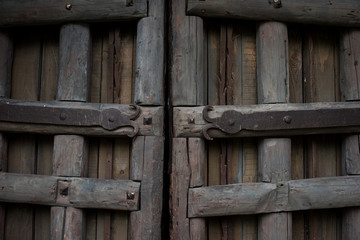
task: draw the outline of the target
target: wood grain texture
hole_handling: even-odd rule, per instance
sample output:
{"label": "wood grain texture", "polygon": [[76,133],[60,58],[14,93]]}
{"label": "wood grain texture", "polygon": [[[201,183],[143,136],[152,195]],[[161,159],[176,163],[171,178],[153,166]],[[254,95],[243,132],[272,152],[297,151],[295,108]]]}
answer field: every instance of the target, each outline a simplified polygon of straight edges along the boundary
{"label": "wood grain texture", "polygon": [[143,174],[144,168],[144,161],[146,161],[146,157],[144,154],[145,141],[145,137],[143,136],[139,136],[134,139],[132,146],[132,152],[131,157],[132,155],[131,162],[131,179],[137,181],[142,181]]}
{"label": "wood grain texture", "polygon": [[172,165],[171,172],[170,207],[171,211],[170,213],[172,226],[170,230],[170,239],[183,239],[185,240],[190,239],[189,226],[190,228],[189,221],[187,217],[188,197],[187,199],[188,190],[190,183],[190,174],[191,172],[187,152],[187,140],[184,138],[174,138],[172,141]]}
{"label": "wood grain texture", "polygon": [[90,79],[90,51],[91,47],[90,30],[88,25],[72,24],[61,26],[60,34],[59,53],[59,78],[58,85],[57,100],[68,101],[87,101],[88,95],[88,83]]}
{"label": "wood grain texture", "polygon": [[132,1],[133,5],[129,5],[127,0],[116,1],[114,0],[101,1],[95,0],[83,0],[72,3],[70,9],[66,8],[65,2],[41,1],[36,1],[30,2],[23,0],[15,3],[10,0],[6,0],[2,2],[2,8],[0,13],[3,17],[0,22],[0,25],[5,26],[28,25],[41,25],[58,23],[73,22],[101,21],[118,20],[127,20],[136,19],[147,16],[147,2],[144,0],[138,0]]}
{"label": "wood grain texture", "polygon": [[51,226],[50,231],[51,239],[56,240],[62,240],[64,235],[64,221],[66,210],[66,208],[60,207],[52,207],[51,210],[51,218],[50,216],[51,222]]}
{"label": "wood grain texture", "polygon": [[135,240],[140,239],[161,239],[161,218],[162,214],[163,188],[163,161],[164,141],[163,137],[158,137],[150,136],[145,138],[145,144],[144,151],[146,157],[141,185],[141,192],[140,201],[141,211],[131,212],[130,217],[130,238]]}
{"label": "wood grain texture", "polygon": [[[23,29],[22,32],[14,35],[14,50],[12,71],[11,98],[28,101],[35,101],[39,99],[40,72],[41,54],[41,35],[39,30],[29,30]],[[28,135],[15,135],[9,136],[8,155],[8,172],[19,173],[35,173],[36,157],[36,140],[34,136]],[[7,206],[6,213],[5,239],[28,239],[32,237],[34,230],[34,210],[32,207],[20,205]]]}
{"label": "wood grain texture", "polygon": [[165,21],[165,0],[159,0],[157,1],[149,1],[149,7],[148,16],[140,20],[137,27],[136,56],[136,65],[135,92],[134,103],[142,105],[164,105],[164,92],[163,85],[164,87],[165,51],[164,41]]}
{"label": "wood grain texture", "polygon": [[[258,103],[280,103],[289,102],[289,67],[288,44],[288,34],[286,25],[279,22],[266,22],[258,25],[256,38],[257,66]],[[286,138],[278,139],[263,139],[259,141],[258,150],[259,181],[266,182],[277,183],[291,179],[291,140]],[[260,216],[258,224],[258,237],[265,239],[290,239],[292,236],[292,218],[291,213],[273,213]],[[281,199],[283,194],[279,192],[279,198]]]}
{"label": "wood grain texture", "polygon": [[204,40],[203,19],[196,17],[192,17],[186,16],[184,11],[185,7],[185,1],[181,0],[173,0],[170,5],[171,17],[170,21],[169,40],[171,39],[169,48],[170,52],[169,62],[170,66],[170,70],[169,74],[171,81],[171,97],[172,105],[205,105],[206,96],[205,92],[206,86],[204,73],[205,69],[204,48]]}
{"label": "wood grain texture", "polygon": [[[335,102],[340,100],[339,73],[338,39],[334,33],[333,29],[325,28],[315,28],[307,28],[303,35],[303,59],[304,102]],[[315,136],[306,138],[305,147],[305,156],[307,169],[306,173],[308,178],[331,176],[341,175],[341,168],[340,139],[336,136]],[[308,221],[309,227],[308,234],[309,238],[322,239],[337,239],[341,234],[341,230],[337,229],[339,216],[335,211],[311,211],[308,216]]]}
{"label": "wood grain texture", "polygon": [[222,0],[216,0],[209,2],[204,2],[196,0],[189,0],[187,7],[187,14],[205,17],[215,17],[236,18],[252,20],[271,20],[287,22],[294,22],[315,24],[338,25],[360,26],[360,14],[359,16],[360,3],[355,0],[349,0],[345,1],[337,0],[329,2],[324,0],[314,2],[309,0],[301,1],[292,0],[280,3],[280,7],[273,7],[277,4],[270,2],[258,0],[247,2],[241,2],[241,4],[235,0],[226,1]]}
{"label": "wood grain texture", "polygon": [[85,220],[84,219],[84,214],[82,210],[76,208],[68,207],[67,206],[64,218],[64,232],[63,239],[66,240],[81,240],[84,238],[85,232],[84,230],[83,232]]}
{"label": "wood grain texture", "polygon": [[[344,31],[340,36],[340,83],[341,97],[342,101],[359,100],[359,95],[360,91],[359,87],[360,69],[358,65],[360,54],[360,48],[357,43],[360,41],[360,31],[356,30],[351,31],[350,28],[348,31]],[[349,136],[345,136],[342,142],[342,175],[360,175],[360,163],[359,140],[359,135],[351,135]],[[357,223],[360,221],[360,207],[355,208],[349,208],[342,211],[342,239],[354,239],[360,235],[360,230]]]}
{"label": "wood grain texture", "polygon": [[[288,37],[287,28],[285,24],[277,22],[267,22],[259,24],[257,31],[257,57],[258,99],[258,103],[280,103],[289,102],[289,72],[288,49]],[[275,57],[277,61],[273,61]]]}
{"label": "wood grain texture", "polygon": [[[285,181],[277,183],[249,183],[222,185],[194,188],[189,189],[189,199],[188,216],[191,218],[233,215],[248,214],[271,213],[286,211],[293,211],[315,209],[320,209],[339,208],[359,205],[357,198],[360,193],[354,188],[358,188],[359,176],[350,176],[346,177],[335,177],[317,178]],[[326,194],[326,199],[323,198]]]}
{"label": "wood grain texture", "polygon": [[10,97],[11,85],[11,71],[13,59],[13,42],[11,36],[9,32],[5,30],[1,30],[0,33],[0,53],[1,51],[0,60],[0,70],[1,68],[0,75],[0,97]]}

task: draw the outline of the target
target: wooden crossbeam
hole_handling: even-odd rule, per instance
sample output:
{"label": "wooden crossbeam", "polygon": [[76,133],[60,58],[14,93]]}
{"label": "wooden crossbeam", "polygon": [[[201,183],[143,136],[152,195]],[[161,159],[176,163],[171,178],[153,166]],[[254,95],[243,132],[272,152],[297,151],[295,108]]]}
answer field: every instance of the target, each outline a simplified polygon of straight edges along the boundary
{"label": "wooden crossbeam", "polygon": [[103,1],[97,0],[84,0],[70,1],[32,0],[33,1],[25,0],[17,1],[7,0],[1,1],[0,14],[2,16],[0,20],[0,26],[36,25],[53,24],[71,22],[102,21],[125,20],[138,19],[147,16],[147,0],[107,0]]}
{"label": "wooden crossbeam", "polygon": [[[92,103],[70,102],[28,102],[5,99],[0,99],[0,131],[13,132],[27,132],[45,134],[72,134],[102,136],[115,136],[128,135],[134,133],[134,128],[130,126],[126,126],[113,129],[106,129],[100,125],[102,116],[101,112],[114,108],[112,116],[115,123],[117,121],[117,117],[134,115],[134,110],[127,105],[117,104],[104,104]],[[139,128],[138,135],[148,135],[161,136],[163,124],[162,118],[163,114],[163,107],[139,107],[140,114],[137,118],[128,122]],[[70,122],[66,123],[67,119]]]}
{"label": "wooden crossbeam", "polygon": [[69,177],[49,176],[41,175],[19,174],[0,172],[0,201],[5,202],[25,203],[34,204],[58,206],[63,206],[79,208],[87,208],[106,209],[134,211],[139,209],[139,205],[140,183],[135,181],[127,180],[95,179],[89,178]]}
{"label": "wooden crossbeam", "polygon": [[340,208],[354,206],[360,206],[360,176],[349,176],[345,177],[334,177],[294,180],[283,182],[277,184],[269,183],[259,183],[237,184],[212,186],[208,187],[192,188],[189,189],[188,212],[188,217],[192,218],[197,217],[206,217],[232,215],[254,214],[316,209]]}
{"label": "wooden crossbeam", "polygon": [[353,26],[360,26],[360,2],[356,0],[349,0],[345,1],[339,0],[334,0],[330,1],[326,0],[319,0],[315,1],[309,0],[304,0],[300,1],[294,0],[275,0],[266,1],[262,0],[243,1],[235,0],[214,0],[210,1],[192,0],[188,0],[187,10],[187,14],[205,17],[228,18],[235,18],[251,20],[271,20],[287,22],[293,22],[315,24]]}
{"label": "wooden crossbeam", "polygon": [[[278,136],[301,135],[331,133],[343,133],[356,132],[360,131],[360,118],[357,117],[360,112],[360,102],[350,102],[348,103],[322,103],[300,104],[264,104],[248,106],[214,106],[212,111],[209,111],[207,115],[212,119],[219,118],[223,115],[224,122],[220,123],[216,119],[211,123],[207,122],[203,117],[203,113],[204,107],[178,107],[174,108],[174,125],[173,132],[176,137],[199,137],[203,136],[203,129],[211,126],[215,127],[206,131],[210,137],[222,138],[237,137],[270,136]],[[229,115],[223,113],[232,110],[236,112],[230,114],[235,115],[233,126],[229,124]],[[222,131],[221,128],[233,130],[237,125],[240,126],[239,131],[228,134]]]}

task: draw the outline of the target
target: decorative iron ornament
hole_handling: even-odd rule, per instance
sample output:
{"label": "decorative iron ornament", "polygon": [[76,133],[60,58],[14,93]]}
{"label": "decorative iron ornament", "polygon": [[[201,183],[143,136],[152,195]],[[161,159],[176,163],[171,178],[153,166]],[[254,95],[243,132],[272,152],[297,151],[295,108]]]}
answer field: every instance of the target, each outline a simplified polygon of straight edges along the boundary
{"label": "decorative iron ornament", "polygon": [[135,112],[130,115],[125,114],[119,109],[114,108],[98,109],[92,107],[88,108],[94,104],[87,104],[79,105],[79,107],[71,107],[71,102],[67,107],[67,103],[63,103],[59,104],[55,103],[28,102],[24,103],[8,99],[0,100],[0,121],[20,123],[42,124],[85,127],[100,127],[111,131],[123,127],[132,127],[134,130],[126,135],[133,138],[138,133],[139,129],[138,124],[133,121],[139,116],[141,109],[135,105],[129,105],[129,108]]}

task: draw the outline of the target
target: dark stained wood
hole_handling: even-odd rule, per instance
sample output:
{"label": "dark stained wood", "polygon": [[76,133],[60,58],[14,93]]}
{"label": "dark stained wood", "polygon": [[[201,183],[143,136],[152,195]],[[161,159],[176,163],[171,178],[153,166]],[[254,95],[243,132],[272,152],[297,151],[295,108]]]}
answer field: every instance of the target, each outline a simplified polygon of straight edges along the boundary
{"label": "dark stained wood", "polygon": [[[212,111],[207,112],[210,118],[219,118],[225,111],[234,110],[243,114],[251,114],[275,112],[284,111],[284,117],[287,111],[291,116],[291,111],[299,111],[299,117],[293,119],[290,125],[283,124],[283,120],[280,119],[279,128],[281,124],[285,128],[271,131],[257,130],[263,126],[254,127],[255,130],[249,130],[243,129],[237,133],[233,134],[228,134],[216,129],[210,129],[208,132],[211,137],[219,138],[262,136],[282,136],[327,133],[349,133],[359,131],[357,126],[344,125],[343,127],[337,127],[330,121],[336,121],[336,118],[327,118],[328,115],[318,115],[323,117],[323,120],[315,121],[305,121],[300,119],[306,114],[301,114],[301,111],[314,111],[322,114],[325,111],[341,111],[341,109],[358,109],[359,103],[357,102],[351,102],[347,103],[323,103],[301,104],[266,104],[247,106],[214,106]],[[173,128],[174,136],[179,137],[199,137],[203,136],[202,130],[206,125],[207,122],[203,119],[203,111],[204,107],[174,107],[174,121]],[[299,128],[295,129],[295,121],[299,121]],[[356,121],[357,118],[347,118],[347,120]],[[319,126],[315,128],[310,127],[311,124],[315,124]],[[189,122],[189,119],[194,119],[194,123]],[[320,127],[324,127],[329,123],[328,127],[322,128]],[[293,125],[294,129],[290,129]],[[308,127],[305,126],[309,123]],[[252,122],[247,122],[251,124]]]}
{"label": "dark stained wood", "polygon": [[148,136],[150,137],[145,137],[144,153],[146,157],[141,185],[140,205],[141,211],[131,212],[130,217],[130,239],[143,239],[144,237],[152,239],[161,239],[161,222],[162,212],[163,190],[163,163],[164,141],[163,137]]}
{"label": "dark stained wood", "polygon": [[[359,97],[360,91],[359,86],[360,76],[360,68],[358,63],[360,59],[360,48],[359,44],[360,36],[360,31],[354,29],[354,30],[349,29],[342,32],[340,36],[340,81],[341,97],[342,101],[360,101]],[[342,142],[342,175],[360,175],[360,168],[359,135],[351,135],[349,136],[345,136]],[[360,219],[360,207],[352,208],[345,209],[342,213],[342,239],[356,239],[360,234],[360,229],[358,226]]]}
{"label": "dark stained wood", "polygon": [[320,209],[339,208],[359,205],[358,199],[360,192],[353,189],[357,188],[359,176],[349,176],[347,177],[339,177],[317,178],[286,181],[276,183],[250,183],[222,185],[194,188],[190,188],[189,193],[189,198],[188,215],[190,218],[219,216],[248,214],[269,213],[287,211],[291,211],[315,209]]}
{"label": "dark stained wood", "polygon": [[171,87],[172,105],[205,105],[206,96],[205,92],[206,86],[204,72],[205,68],[204,49],[204,43],[203,20],[198,17],[192,17],[186,16],[184,11],[186,3],[182,0],[172,0],[170,5],[171,18],[169,36],[170,44],[169,48],[170,52],[169,62],[170,66],[170,70],[169,74],[171,81]]}
{"label": "dark stained wood", "polygon": [[[303,60],[304,102],[335,102],[340,100],[339,81],[339,70],[338,41],[336,33],[333,29],[325,28],[307,28],[303,35]],[[306,175],[308,178],[334,176],[341,175],[341,166],[340,139],[336,136],[313,136],[306,139],[305,143]],[[310,239],[323,239],[336,240],[342,231],[336,227],[342,224],[336,222],[340,219],[336,212],[332,211],[311,211],[308,215],[308,235]]]}
{"label": "dark stained wood", "polygon": [[[129,5],[127,0],[116,1],[114,0],[101,1],[95,0],[88,1],[86,0],[82,0],[74,2],[67,2],[39,1],[32,1],[31,3],[25,0],[14,2],[10,0],[3,0],[0,15],[3,16],[0,22],[0,25],[4,26],[27,25],[41,25],[58,23],[75,22],[121,20],[128,20],[141,18],[147,16],[147,2],[144,0],[138,0],[132,1],[133,5]],[[66,4],[71,4],[70,10],[66,8]]]}
{"label": "dark stained wood", "polygon": [[61,27],[60,33],[59,54],[59,80],[58,85],[57,100],[68,101],[87,101],[88,93],[88,84],[90,77],[90,53],[91,45],[89,25],[69,24]]}
{"label": "dark stained wood", "polygon": [[1,29],[0,34],[0,70],[1,68],[0,75],[0,97],[10,97],[11,85],[11,73],[13,58],[13,43],[12,39],[10,35],[7,31]]}
{"label": "dark stained wood", "polygon": [[164,74],[165,64],[164,53],[165,49],[164,45],[165,19],[164,15],[165,13],[165,0],[149,1],[148,16],[140,20],[137,27],[136,56],[136,63],[135,94],[134,103],[142,105],[164,105],[164,92],[163,88],[164,84]]}
{"label": "dark stained wood", "polygon": [[[0,134],[0,172],[4,171],[5,173],[7,170],[7,156],[8,150],[7,152],[8,144],[7,139],[5,135],[1,133]],[[0,205],[0,238],[2,239],[4,238],[5,228],[5,220],[6,216],[5,213],[6,211],[4,206]]]}
{"label": "dark stained wood", "polygon": [[189,221],[187,217],[188,199],[187,197],[188,193],[188,189],[190,182],[190,176],[191,172],[189,164],[187,148],[187,139],[183,138],[174,138],[172,141],[172,157],[171,180],[171,187],[170,191],[171,193],[170,206],[171,212],[170,212],[172,228],[170,230],[170,239],[190,239],[189,226],[190,228]]}
{"label": "dark stained wood", "polygon": [[275,8],[276,2],[272,2],[257,0],[242,2],[239,5],[239,2],[235,0],[226,1],[222,0],[207,1],[189,0],[187,7],[187,14],[205,17],[213,17],[236,18],[254,20],[272,20],[288,22],[294,22],[315,24],[338,25],[360,26],[360,3],[355,0],[350,0],[346,1],[336,0],[330,2],[325,0],[315,1],[300,1],[292,0],[280,2],[280,6]]}
{"label": "dark stained wood", "polygon": [[[279,22],[265,22],[258,25],[256,38],[257,64],[258,103],[285,103],[289,102],[289,67],[288,44],[288,34],[286,25]],[[258,150],[259,155],[258,159],[259,173],[258,180],[262,182],[269,182],[277,184],[282,181],[291,180],[291,140],[286,138],[278,139],[273,139],[263,139],[259,141]],[[258,237],[270,239],[290,239],[292,235],[292,218],[291,213],[273,213],[260,216],[258,224]],[[282,199],[283,193],[279,193],[279,198]]]}

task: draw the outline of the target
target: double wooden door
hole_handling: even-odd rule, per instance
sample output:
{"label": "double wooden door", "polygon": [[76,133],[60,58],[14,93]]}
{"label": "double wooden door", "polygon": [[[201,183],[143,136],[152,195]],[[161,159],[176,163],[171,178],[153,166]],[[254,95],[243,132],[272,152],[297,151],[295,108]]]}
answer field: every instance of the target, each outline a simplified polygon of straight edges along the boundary
{"label": "double wooden door", "polygon": [[[355,239],[359,234],[358,222],[360,213],[358,207],[360,166],[358,131],[358,79],[359,33],[356,29],[303,25],[307,24],[359,26],[359,5],[355,0],[338,7],[339,2],[327,5],[302,3],[288,5],[280,1],[243,3],[232,1],[159,0],[84,1],[54,2],[34,1],[20,3],[8,0],[1,2],[0,63],[0,154],[0,202],[0,239],[297,239]],[[346,20],[340,11],[354,11]],[[253,14],[254,9],[262,9],[261,14]],[[296,9],[305,9],[301,16]],[[346,100],[353,103],[334,103]],[[316,15],[326,12],[322,18]]]}

